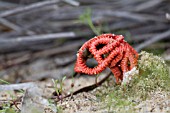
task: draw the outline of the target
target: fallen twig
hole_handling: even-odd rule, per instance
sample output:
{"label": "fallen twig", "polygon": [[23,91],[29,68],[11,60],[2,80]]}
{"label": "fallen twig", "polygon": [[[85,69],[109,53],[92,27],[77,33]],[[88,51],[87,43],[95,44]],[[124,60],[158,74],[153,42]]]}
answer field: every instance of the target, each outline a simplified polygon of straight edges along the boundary
{"label": "fallen twig", "polygon": [[58,33],[48,34],[40,35],[26,36],[14,38],[6,39],[1,39],[0,42],[0,51],[17,49],[22,47],[27,47],[29,45],[36,44],[34,43],[39,43],[41,41],[47,41],[56,39],[65,38],[75,38],[77,37],[75,33],[73,32],[61,32],[63,33]]}
{"label": "fallen twig", "polygon": [[5,19],[1,18],[0,19],[0,23],[1,23],[6,26],[16,31],[19,31],[21,28],[18,26],[12,23]]}
{"label": "fallen twig", "polygon": [[31,52],[26,53],[23,55],[22,56],[11,59],[6,60],[8,61],[2,62],[1,61],[1,65],[0,67],[3,68],[8,68],[15,65],[18,65],[27,61],[32,60],[39,58],[41,58],[46,57],[58,54],[65,52],[73,51],[75,48],[75,50],[85,42],[83,41],[78,41],[77,43],[77,41],[72,43],[71,44],[55,48],[48,49],[37,52],[33,54],[29,53]]}
{"label": "fallen twig", "polygon": [[14,84],[4,85],[0,85],[0,91],[14,90],[19,90],[24,89],[24,90],[29,88],[32,87],[36,86],[36,84],[32,82],[30,82],[26,83]]}
{"label": "fallen twig", "polygon": [[73,0],[62,0],[65,2],[71,5],[75,6],[79,6],[81,4],[77,1]]}
{"label": "fallen twig", "polygon": [[64,32],[60,33],[46,34],[39,35],[27,36],[20,37],[9,39],[2,39],[1,38],[0,43],[4,43],[2,44],[7,43],[22,43],[36,41],[48,40],[53,39],[65,38],[70,37],[71,38],[75,38],[76,36],[74,32]]}
{"label": "fallen twig", "polygon": [[0,1],[0,7],[9,8],[18,6],[18,4],[8,2],[4,1]]}
{"label": "fallen twig", "polygon": [[6,17],[11,15],[23,12],[37,8],[47,6],[45,5],[49,5],[54,4],[59,2],[59,0],[52,0],[48,1],[44,1],[36,3],[34,3],[30,5],[26,6],[18,7],[14,9],[8,10],[2,13],[0,13],[0,17],[3,18],[1,17]]}
{"label": "fallen twig", "polygon": [[135,11],[140,11],[145,10],[159,4],[164,1],[161,0],[150,0],[148,1],[136,6],[135,8],[134,6]]}
{"label": "fallen twig", "polygon": [[67,45],[60,47],[51,49],[38,52],[33,55],[35,59],[36,58],[44,56],[45,58],[45,56],[49,56],[60,53],[65,52],[67,52],[71,50],[71,51],[78,47],[82,45],[83,42],[84,44],[84,41],[77,41],[79,42],[74,42],[68,45]]}
{"label": "fallen twig", "polygon": [[150,38],[152,39],[147,40],[144,42],[135,47],[135,48],[138,52],[145,47],[160,40],[167,38],[169,35],[170,37],[170,30],[168,30],[164,32],[159,34],[154,37]]}
{"label": "fallen twig", "polygon": [[92,90],[100,86],[101,84],[102,86],[102,82],[103,83],[110,77],[112,73],[111,72],[101,80],[98,82],[88,86],[86,86],[71,93],[64,96],[60,99],[57,98],[53,96],[52,98],[56,98],[57,100],[56,99],[57,102],[63,99],[77,94],[83,92],[87,92]]}

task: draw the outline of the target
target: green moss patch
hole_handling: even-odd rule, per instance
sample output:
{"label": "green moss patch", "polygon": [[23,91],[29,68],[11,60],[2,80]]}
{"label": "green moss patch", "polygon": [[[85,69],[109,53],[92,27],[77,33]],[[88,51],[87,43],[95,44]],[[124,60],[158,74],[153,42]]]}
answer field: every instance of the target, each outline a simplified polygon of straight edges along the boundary
{"label": "green moss patch", "polygon": [[[110,80],[98,90],[95,91],[97,91],[96,93],[98,97],[104,104],[103,103],[104,107],[102,108],[106,108],[110,111],[120,112],[124,112],[124,110],[130,112],[135,110],[134,106],[138,105],[140,102],[150,98],[149,94],[159,90],[160,91],[164,91],[169,92],[170,88],[170,76],[168,71],[168,67],[165,62],[161,57],[156,56],[151,53],[148,53],[143,51],[143,52],[140,53],[140,57],[138,61],[138,63],[139,75],[136,75],[133,79],[128,85],[120,86],[113,86],[113,83],[109,83],[113,81],[114,80]],[[102,93],[100,92],[102,89]],[[110,85],[110,86],[107,85],[111,84]]]}

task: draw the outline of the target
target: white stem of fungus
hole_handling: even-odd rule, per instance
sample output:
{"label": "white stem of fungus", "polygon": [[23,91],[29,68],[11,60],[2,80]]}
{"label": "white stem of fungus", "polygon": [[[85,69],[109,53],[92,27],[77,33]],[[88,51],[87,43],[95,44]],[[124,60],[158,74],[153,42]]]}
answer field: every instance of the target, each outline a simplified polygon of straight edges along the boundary
{"label": "white stem of fungus", "polygon": [[135,67],[134,68],[127,72],[123,74],[123,78],[122,85],[128,84],[132,79],[134,75],[135,75],[139,74],[139,70]]}

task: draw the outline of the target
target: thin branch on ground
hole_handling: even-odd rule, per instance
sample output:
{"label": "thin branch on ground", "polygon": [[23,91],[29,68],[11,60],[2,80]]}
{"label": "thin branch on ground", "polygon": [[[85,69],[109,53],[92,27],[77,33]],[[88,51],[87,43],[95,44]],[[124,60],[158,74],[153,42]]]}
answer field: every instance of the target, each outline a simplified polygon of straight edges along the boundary
{"label": "thin branch on ground", "polygon": [[86,86],[71,93],[67,95],[66,95],[60,99],[59,99],[55,97],[51,97],[54,98],[58,99],[56,100],[57,102],[65,98],[75,95],[79,93],[86,92],[90,91],[102,85],[112,74],[111,72],[101,80],[100,81],[96,83],[96,81],[94,84],[87,86]]}
{"label": "thin branch on ground", "polygon": [[23,90],[27,89],[31,87],[35,87],[37,85],[33,82],[29,82],[27,83],[14,84],[4,85],[0,85],[0,91],[4,91],[15,90],[19,90],[23,89]]}
{"label": "thin branch on ground", "polygon": [[144,42],[135,47],[136,50],[139,51],[147,46],[149,46],[151,44],[166,38],[169,36],[170,36],[170,30],[168,30],[155,36],[148,40],[147,40]]}
{"label": "thin branch on ground", "polygon": [[26,6],[18,7],[14,9],[8,10],[2,13],[0,13],[0,17],[3,18],[1,17],[5,17],[19,13],[31,10],[38,8],[43,7],[47,5],[50,5],[55,4],[59,2],[59,0],[51,0],[49,1],[45,1],[34,3],[30,5]]}

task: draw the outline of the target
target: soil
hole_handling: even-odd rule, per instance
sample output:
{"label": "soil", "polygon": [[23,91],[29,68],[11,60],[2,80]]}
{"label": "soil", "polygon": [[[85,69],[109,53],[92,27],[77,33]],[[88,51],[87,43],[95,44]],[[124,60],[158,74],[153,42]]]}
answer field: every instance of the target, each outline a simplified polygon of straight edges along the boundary
{"label": "soil", "polygon": [[[117,106],[109,108],[107,101],[108,101],[107,95],[108,91],[107,92],[106,86],[108,81],[101,86],[91,91],[87,92],[83,92],[76,95],[74,95],[71,97],[66,98],[63,100],[58,102],[57,105],[59,109],[60,112],[67,113],[67,112],[74,113],[97,113],[120,112],[125,112],[148,113],[152,112],[153,113],[166,113],[170,112],[170,92],[167,92],[159,90],[155,91],[150,93],[147,99],[143,101],[138,98],[140,97],[133,98],[133,102],[135,103],[135,106],[123,106],[123,110],[122,111],[122,106]],[[102,96],[105,97],[101,99],[101,96],[97,96],[98,93],[100,93],[106,96]],[[110,104],[114,105],[114,102]],[[110,85],[109,87],[111,87]]]}
{"label": "soil", "polygon": [[[96,88],[91,91],[86,92],[82,92],[72,96],[70,96],[61,100],[56,103],[58,113],[63,113],[96,113],[121,112],[125,112],[148,113],[152,112],[153,113],[166,113],[170,112],[170,92],[167,92],[159,90],[150,93],[146,100],[142,101],[139,97],[134,97],[133,100],[134,106],[128,105],[130,106],[119,106],[115,105],[116,101],[112,101],[111,106],[110,108],[109,105],[109,100],[108,96],[110,92],[108,92],[108,89],[112,89],[113,86],[114,88],[114,84],[112,84],[114,80],[113,76],[112,76],[100,86]],[[12,92],[7,92],[3,91],[5,92],[0,92],[0,107],[1,107],[6,103],[11,103],[18,98],[23,96],[23,93],[19,92],[11,91]],[[80,77],[77,83],[81,84],[88,80],[90,81],[94,81],[94,78],[92,77],[84,79],[83,78],[85,77]],[[50,95],[47,97],[49,100],[49,97],[52,93],[54,90],[54,88],[46,88],[44,94],[42,95]],[[43,82],[39,85],[44,86],[51,86],[53,82],[45,81],[47,82]],[[21,106],[21,100],[20,100],[16,103],[20,110]],[[56,113],[51,110],[52,109],[46,108],[46,112],[52,113]],[[12,107],[19,111],[16,107],[16,106],[13,105]],[[51,99],[53,104],[55,99]],[[67,80],[70,81],[71,79]],[[92,78],[91,80],[89,79]]]}

